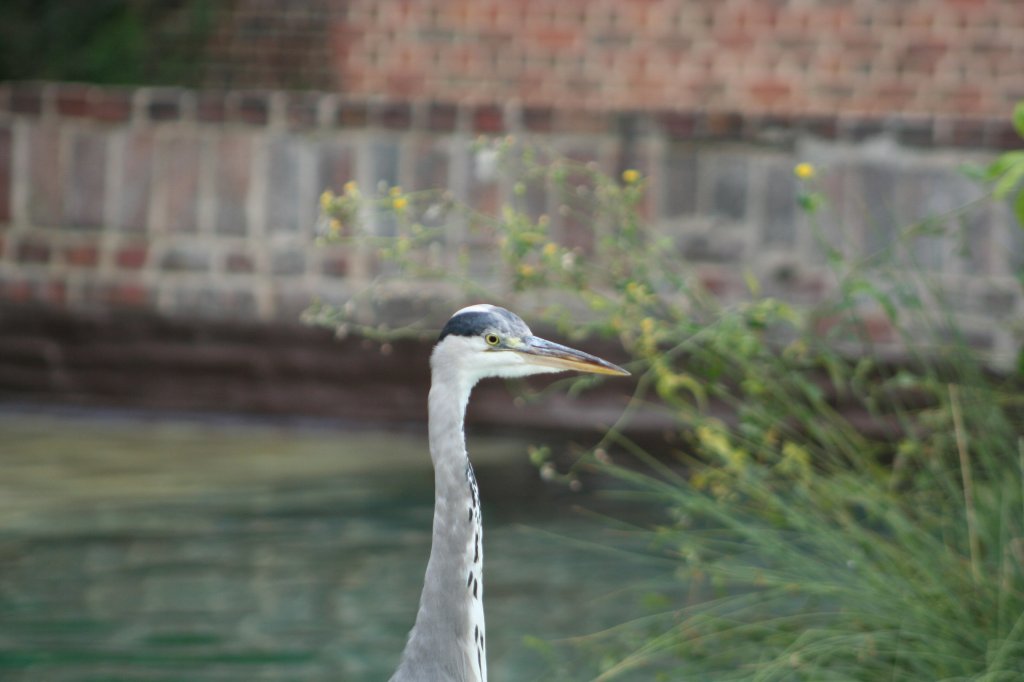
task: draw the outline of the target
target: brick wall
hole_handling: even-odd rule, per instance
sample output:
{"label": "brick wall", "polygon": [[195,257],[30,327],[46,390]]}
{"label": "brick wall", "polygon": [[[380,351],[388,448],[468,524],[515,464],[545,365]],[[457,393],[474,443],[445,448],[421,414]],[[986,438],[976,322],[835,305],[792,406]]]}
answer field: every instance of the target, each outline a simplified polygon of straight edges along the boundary
{"label": "brick wall", "polygon": [[333,89],[337,84],[337,77],[331,53],[331,30],[335,20],[341,15],[344,3],[334,0],[215,0],[210,4],[217,17],[204,51],[202,80],[210,86],[222,89],[250,88],[271,89],[292,88]]}
{"label": "brick wall", "polygon": [[768,115],[1005,116],[1016,100],[1024,99],[1024,7],[1019,0],[534,0],[525,3],[496,0],[308,0],[301,2],[236,0],[208,49],[208,85],[269,88],[305,84],[355,95],[499,104],[514,100],[531,107],[668,110]]}
{"label": "brick wall", "polygon": [[[795,206],[794,163],[805,159],[819,164],[836,207],[833,223],[856,248],[873,249],[899,226],[974,198],[981,192],[955,170],[963,161],[988,159],[1013,138],[1006,122],[965,119],[946,122],[864,118],[766,120],[659,113],[587,112],[460,104],[355,99],[317,92],[202,92],[173,89],[124,90],[65,84],[0,85],[0,306],[43,306],[70,313],[145,313],[180,320],[292,324],[314,296],[336,301],[365,286],[379,270],[371,254],[342,247],[315,248],[312,237],[319,193],[353,178],[367,188],[381,181],[411,189],[444,186],[473,204],[490,205],[511,196],[511,186],[482,174],[471,149],[479,134],[512,134],[594,162],[612,174],[634,166],[650,178],[646,208],[654,229],[671,231],[706,284],[727,298],[743,293],[747,269],[764,279],[767,292],[811,303],[826,294],[830,279]],[[1007,207],[997,206],[973,218],[969,259],[957,257],[961,244],[923,244],[934,270],[957,296],[980,346],[1010,354],[1017,345],[1004,321],[1021,310],[1015,274],[1022,265],[1021,247]],[[532,197],[550,208],[556,229],[564,230],[552,195]],[[443,300],[438,315],[448,311],[451,301]]]}

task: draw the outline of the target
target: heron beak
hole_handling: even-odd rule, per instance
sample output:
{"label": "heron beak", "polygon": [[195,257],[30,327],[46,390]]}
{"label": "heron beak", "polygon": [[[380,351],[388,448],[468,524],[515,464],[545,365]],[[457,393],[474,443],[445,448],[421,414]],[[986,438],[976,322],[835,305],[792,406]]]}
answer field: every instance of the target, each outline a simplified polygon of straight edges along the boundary
{"label": "heron beak", "polygon": [[525,356],[525,360],[530,364],[551,367],[563,370],[573,370],[588,373],[610,375],[630,375],[628,371],[593,355],[540,338],[530,336],[522,339],[519,345],[510,349]]}

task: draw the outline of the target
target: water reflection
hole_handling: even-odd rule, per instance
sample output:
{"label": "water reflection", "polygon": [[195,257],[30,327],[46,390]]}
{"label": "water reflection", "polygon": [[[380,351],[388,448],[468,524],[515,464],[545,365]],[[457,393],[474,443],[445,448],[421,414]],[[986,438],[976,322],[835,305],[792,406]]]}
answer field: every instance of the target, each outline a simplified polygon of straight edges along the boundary
{"label": "water reflection", "polygon": [[[0,415],[0,680],[152,680],[384,680],[392,670],[413,618],[428,551],[433,480],[421,433],[372,433],[292,426],[265,427],[245,423],[111,417],[107,415]],[[637,611],[637,599],[656,571],[633,560],[587,549],[587,541],[607,542],[602,525],[572,511],[574,505],[594,506],[595,500],[545,488],[526,462],[524,440],[472,437],[470,443],[483,492],[487,542],[486,588],[491,676],[498,681],[553,679],[543,656],[523,643],[523,635],[554,638],[585,634],[619,622]]]}

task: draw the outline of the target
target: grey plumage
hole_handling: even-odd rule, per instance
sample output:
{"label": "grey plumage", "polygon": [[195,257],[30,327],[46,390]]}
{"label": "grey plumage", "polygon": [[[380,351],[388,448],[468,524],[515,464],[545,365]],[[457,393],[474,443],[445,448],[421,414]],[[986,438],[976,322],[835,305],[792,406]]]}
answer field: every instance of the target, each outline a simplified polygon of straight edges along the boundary
{"label": "grey plumage", "polygon": [[445,324],[431,357],[432,381],[428,400],[429,444],[435,475],[435,501],[432,543],[416,620],[391,682],[487,682],[486,640],[483,605],[483,539],[481,509],[475,476],[465,446],[463,420],[470,393],[477,381],[488,376],[515,377],[539,373],[573,370],[607,374],[629,374],[624,370],[593,356],[534,337],[525,323],[511,312],[493,305],[474,305],[459,311]]}

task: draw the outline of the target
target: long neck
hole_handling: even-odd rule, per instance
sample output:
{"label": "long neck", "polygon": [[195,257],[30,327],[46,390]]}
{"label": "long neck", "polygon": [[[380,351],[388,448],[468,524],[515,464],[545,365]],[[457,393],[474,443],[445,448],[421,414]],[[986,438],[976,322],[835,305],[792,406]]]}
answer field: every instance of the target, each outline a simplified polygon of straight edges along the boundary
{"label": "long neck", "polygon": [[466,450],[463,424],[465,409],[471,388],[456,374],[435,367],[429,399],[429,441],[435,476],[435,501],[432,544],[417,616],[399,667],[392,680],[421,679],[445,679],[487,682],[484,632],[482,566],[483,558],[481,513],[476,481]]}

